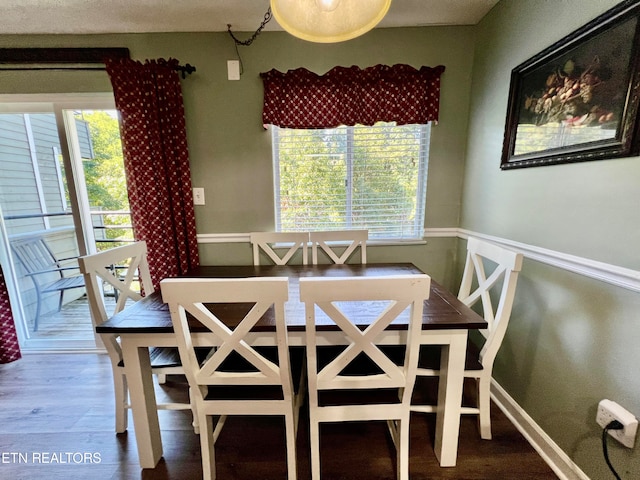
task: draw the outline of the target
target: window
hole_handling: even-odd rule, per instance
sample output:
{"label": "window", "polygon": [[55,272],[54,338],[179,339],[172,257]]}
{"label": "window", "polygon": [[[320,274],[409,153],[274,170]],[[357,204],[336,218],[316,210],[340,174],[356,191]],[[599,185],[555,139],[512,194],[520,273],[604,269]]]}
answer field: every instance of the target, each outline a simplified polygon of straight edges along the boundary
{"label": "window", "polygon": [[328,129],[282,129],[272,125],[275,193],[276,231],[307,231],[349,229],[368,229],[370,239],[420,240],[423,234],[430,124],[397,126],[393,123],[378,123],[373,126],[344,126]]}

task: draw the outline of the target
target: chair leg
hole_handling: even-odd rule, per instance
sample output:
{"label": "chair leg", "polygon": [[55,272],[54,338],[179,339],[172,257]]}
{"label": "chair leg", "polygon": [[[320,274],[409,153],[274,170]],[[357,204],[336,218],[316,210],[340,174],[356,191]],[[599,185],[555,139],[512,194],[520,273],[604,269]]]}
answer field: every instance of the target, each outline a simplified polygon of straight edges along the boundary
{"label": "chair leg", "polygon": [[224,426],[227,419],[227,415],[221,415],[218,419],[218,420],[215,427],[213,435],[214,443],[217,442],[219,436]]}
{"label": "chair leg", "polygon": [[41,304],[42,300],[40,291],[36,283],[36,294],[37,298],[36,311],[34,319],[34,326],[33,330],[35,333],[38,329],[38,327],[39,319],[41,311]]}
{"label": "chair leg", "polygon": [[482,376],[476,380],[478,391],[477,393],[478,397],[478,407],[479,411],[478,418],[478,423],[480,434],[482,439],[490,440],[492,438],[490,412],[490,376]]}
{"label": "chair leg", "polygon": [[189,397],[193,420],[192,421],[192,426],[196,435],[200,434],[200,427],[198,419],[197,410],[197,406],[192,393],[192,389],[190,387],[189,389]]}
{"label": "chair leg", "polygon": [[215,480],[216,476],[215,463],[213,424],[213,420],[212,416],[198,413],[198,419],[200,427],[200,435],[201,451],[203,474],[203,480]]}
{"label": "chair leg", "polygon": [[399,427],[398,425],[399,421],[397,420],[387,420],[387,424],[390,435],[396,449],[400,449],[398,444],[399,440]]}
{"label": "chair leg", "polygon": [[292,411],[285,414],[285,420],[287,460],[288,476],[288,480],[296,480],[297,476],[296,463],[296,414]]}
{"label": "chair leg", "polygon": [[320,470],[320,463],[319,426],[319,422],[314,419],[310,419],[310,454],[312,477],[311,475],[312,480],[321,480]]}
{"label": "chair leg", "polygon": [[64,290],[61,290],[60,293],[58,305],[58,312],[60,312],[63,304],[63,300]]}
{"label": "chair leg", "polygon": [[397,480],[409,480],[409,430],[410,418],[408,414],[398,421],[398,443],[396,447],[397,449]]}
{"label": "chair leg", "polygon": [[307,376],[306,357],[304,363],[302,367],[302,373],[300,377],[299,385],[298,390],[298,394],[294,398],[294,403],[293,407],[294,411],[295,427],[296,436],[297,434],[300,408],[301,408],[304,402],[306,394],[306,374]]}
{"label": "chair leg", "polygon": [[115,427],[116,433],[122,433],[126,432],[128,424],[128,415],[126,407],[128,403],[128,388],[126,376],[118,371],[114,371],[113,374],[114,382],[115,404]]}

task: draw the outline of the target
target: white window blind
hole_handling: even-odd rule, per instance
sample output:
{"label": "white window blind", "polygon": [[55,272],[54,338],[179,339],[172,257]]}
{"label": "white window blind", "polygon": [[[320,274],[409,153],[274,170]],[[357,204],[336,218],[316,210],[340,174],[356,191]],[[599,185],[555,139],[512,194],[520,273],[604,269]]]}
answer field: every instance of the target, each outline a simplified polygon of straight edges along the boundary
{"label": "white window blind", "polygon": [[275,191],[276,229],[280,231],[306,231],[352,229],[368,229],[370,239],[418,240],[423,234],[430,125],[401,125],[379,123],[373,126],[342,127],[327,129],[283,129],[272,126]]}

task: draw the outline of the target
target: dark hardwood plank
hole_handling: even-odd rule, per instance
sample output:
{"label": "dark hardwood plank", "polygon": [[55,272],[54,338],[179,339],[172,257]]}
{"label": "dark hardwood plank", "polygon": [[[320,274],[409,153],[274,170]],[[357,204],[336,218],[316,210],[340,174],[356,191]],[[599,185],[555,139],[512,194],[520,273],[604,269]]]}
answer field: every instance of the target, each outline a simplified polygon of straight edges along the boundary
{"label": "dark hardwood plank", "polygon": [[[201,478],[199,437],[192,432],[190,411],[159,412],[165,456],[156,468],[140,470],[132,421],[128,433],[116,435],[113,429],[113,400],[111,370],[106,355],[78,354],[27,354],[18,362],[0,367],[0,479],[28,480],[42,478],[50,479],[161,480],[192,480]],[[558,478],[497,407],[493,406],[493,441],[480,440],[474,416],[464,416],[461,423],[458,461],[456,468],[440,468],[434,454],[432,440],[435,428],[435,414],[413,414],[411,427],[410,468],[412,480],[443,479],[492,480],[498,479],[541,480]],[[230,418],[218,441],[216,452],[218,478],[225,480],[274,480],[286,478],[283,420],[277,418]],[[321,436],[323,480],[395,480],[395,452],[384,423],[349,423],[322,425]],[[300,480],[308,480],[310,475],[306,413],[302,413],[298,435],[298,468]],[[185,398],[184,378],[170,375],[167,384],[155,387],[159,397]],[[61,463],[67,454],[90,454],[91,461]],[[18,457],[11,459],[12,455],[26,455],[27,462],[20,462]],[[59,461],[52,461],[55,453]]]}

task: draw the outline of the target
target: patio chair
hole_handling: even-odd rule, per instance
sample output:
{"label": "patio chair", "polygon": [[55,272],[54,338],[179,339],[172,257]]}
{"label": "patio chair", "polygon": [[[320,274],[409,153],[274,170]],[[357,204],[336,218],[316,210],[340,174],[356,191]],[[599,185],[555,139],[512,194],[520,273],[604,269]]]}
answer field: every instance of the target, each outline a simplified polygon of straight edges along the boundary
{"label": "patio chair", "polygon": [[77,264],[77,257],[63,258],[57,258],[43,236],[35,236],[27,238],[11,241],[11,248],[13,253],[23,267],[26,275],[33,283],[37,300],[33,331],[37,331],[42,308],[43,299],[46,293],[59,292],[58,311],[62,309],[64,292],[71,289],[83,288],[85,284],[84,278],[80,274]]}

